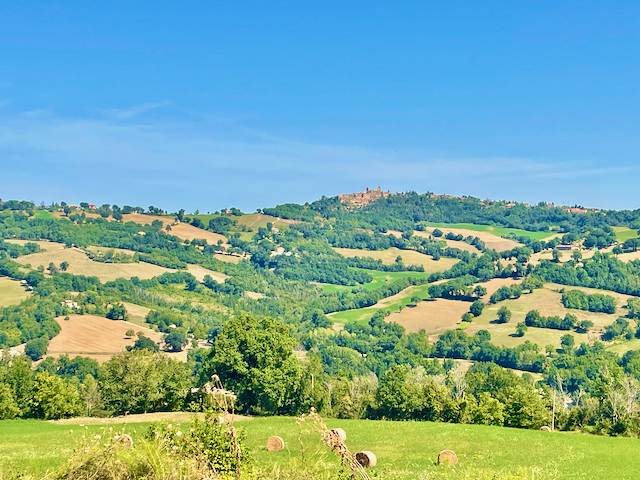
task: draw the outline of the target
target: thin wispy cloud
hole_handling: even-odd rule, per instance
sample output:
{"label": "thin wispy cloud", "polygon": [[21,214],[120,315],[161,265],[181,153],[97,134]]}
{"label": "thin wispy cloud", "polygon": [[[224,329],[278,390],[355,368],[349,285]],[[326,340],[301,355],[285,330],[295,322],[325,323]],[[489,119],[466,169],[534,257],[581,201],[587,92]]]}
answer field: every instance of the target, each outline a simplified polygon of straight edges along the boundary
{"label": "thin wispy cloud", "polygon": [[170,105],[172,103],[168,101],[162,101],[164,102],[151,103],[143,104],[124,109],[110,109],[104,110],[105,115],[119,119],[129,119],[136,116],[154,109]]}
{"label": "thin wispy cloud", "polygon": [[[611,207],[624,205],[598,204],[599,180],[606,176],[617,176],[627,180],[634,175],[622,175],[635,167],[598,167],[589,162],[558,162],[525,158],[446,158],[423,149],[387,150],[354,145],[328,145],[297,141],[255,131],[233,122],[203,121],[164,122],[144,117],[144,113],[169,103],[161,102],[112,112],[108,118],[97,119],[60,117],[45,111],[0,116],[0,154],[4,160],[0,168],[0,197],[102,202],[106,203],[155,204],[171,209],[184,208],[215,209],[232,205],[248,210],[290,201],[303,202],[378,185],[393,191],[428,191],[533,202],[543,200]],[[592,180],[592,188],[582,188]]]}

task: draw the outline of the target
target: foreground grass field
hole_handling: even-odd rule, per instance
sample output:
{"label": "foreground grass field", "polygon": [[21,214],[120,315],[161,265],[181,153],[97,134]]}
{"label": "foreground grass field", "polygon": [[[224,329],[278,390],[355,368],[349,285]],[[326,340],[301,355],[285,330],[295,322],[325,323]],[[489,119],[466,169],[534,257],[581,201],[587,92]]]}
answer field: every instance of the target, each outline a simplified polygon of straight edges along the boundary
{"label": "foreground grass field", "polygon": [[[342,427],[347,433],[347,444],[352,451],[371,450],[377,455],[378,465],[369,471],[373,478],[406,480],[413,479],[524,479],[529,480],[574,479],[635,479],[640,465],[640,457],[636,456],[638,439],[589,436],[575,433],[546,432],[471,425],[443,424],[424,422],[391,422],[356,420],[327,420],[329,428]],[[20,472],[38,479],[59,466],[71,452],[76,441],[84,434],[112,435],[122,429],[119,425],[91,425],[55,424],[42,421],[17,420],[0,422],[0,469],[7,478]],[[234,425],[246,429],[247,441],[254,467],[265,472],[273,472],[272,478],[279,478],[278,471],[304,472],[305,468],[315,473],[294,478],[320,479],[326,477],[320,473],[336,469],[340,461],[319,440],[317,434],[302,433],[305,456],[303,463],[295,418],[263,417],[239,421]],[[444,449],[451,449],[458,455],[459,463],[454,469],[436,465],[437,454]],[[263,445],[271,434],[281,436],[287,443],[282,452],[267,452]],[[149,425],[145,423],[131,423],[124,428],[137,441]],[[175,424],[175,428],[188,428],[186,424]],[[308,428],[303,422],[303,432]]]}

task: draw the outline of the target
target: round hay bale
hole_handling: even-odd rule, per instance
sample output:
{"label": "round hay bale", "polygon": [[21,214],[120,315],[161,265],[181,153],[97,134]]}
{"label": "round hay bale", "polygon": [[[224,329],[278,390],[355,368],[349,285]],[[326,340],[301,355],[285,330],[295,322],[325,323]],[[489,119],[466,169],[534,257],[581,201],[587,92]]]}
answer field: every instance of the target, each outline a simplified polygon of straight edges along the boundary
{"label": "round hay bale", "polygon": [[133,441],[132,437],[127,434],[123,434],[121,435],[116,435],[114,438],[115,442],[122,446],[126,449],[132,449],[133,447]]}
{"label": "round hay bale", "polygon": [[375,467],[377,463],[377,459],[375,454],[370,451],[363,451],[356,453],[355,457],[359,464],[366,468]]}
{"label": "round hay bale", "polygon": [[552,431],[550,427],[546,426],[543,426],[539,429],[542,431],[550,432]]}
{"label": "round hay bale", "polygon": [[344,430],[340,428],[335,428],[331,430],[331,434],[335,437],[337,437],[341,442],[345,442],[347,438],[347,434],[346,434],[345,430]]}
{"label": "round hay bale", "polygon": [[281,437],[277,436],[271,436],[267,441],[266,445],[266,449],[269,451],[280,451],[284,449],[285,443],[283,439]]}
{"label": "round hay bale", "polygon": [[444,450],[439,453],[438,458],[438,463],[442,465],[453,466],[457,464],[458,460],[457,455],[453,451],[449,450]]}

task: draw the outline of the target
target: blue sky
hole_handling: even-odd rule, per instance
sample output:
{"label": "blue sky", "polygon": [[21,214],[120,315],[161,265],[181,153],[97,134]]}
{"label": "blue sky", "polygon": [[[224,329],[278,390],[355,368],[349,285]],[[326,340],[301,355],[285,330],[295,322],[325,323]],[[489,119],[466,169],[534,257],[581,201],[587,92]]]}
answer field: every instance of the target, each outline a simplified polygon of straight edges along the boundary
{"label": "blue sky", "polygon": [[0,197],[50,201],[110,203],[210,211],[233,205],[247,211],[286,202],[302,202],[376,186],[395,191],[415,190],[532,202],[541,200],[608,208],[640,208],[640,28],[640,2],[477,1],[459,2],[276,2],[72,2],[5,1],[0,3]]}

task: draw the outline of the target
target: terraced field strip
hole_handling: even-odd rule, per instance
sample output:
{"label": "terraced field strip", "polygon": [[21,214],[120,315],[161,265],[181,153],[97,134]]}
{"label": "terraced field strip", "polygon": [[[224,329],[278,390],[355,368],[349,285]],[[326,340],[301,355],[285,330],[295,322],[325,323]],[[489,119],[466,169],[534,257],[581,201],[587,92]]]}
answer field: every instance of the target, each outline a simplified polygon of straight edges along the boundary
{"label": "terraced field strip", "polygon": [[[149,279],[167,272],[176,272],[180,270],[162,267],[144,262],[132,263],[104,263],[91,260],[83,250],[74,247],[67,248],[61,243],[38,241],[37,243],[44,251],[19,257],[15,260],[23,266],[30,265],[33,270],[41,265],[46,268],[50,263],[54,263],[58,268],[61,263],[66,261],[69,265],[66,271],[72,274],[88,276],[95,276],[102,282],[112,281],[118,278],[127,278],[137,277],[141,279]],[[210,275],[216,282],[223,283],[228,276],[220,272],[213,271],[197,265],[189,264],[186,270],[201,282],[206,275]],[[112,250],[102,247],[88,247],[88,250],[101,251]],[[6,242],[24,244],[28,241],[11,239]],[[118,252],[134,253],[128,250],[113,249]]]}
{"label": "terraced field strip", "polygon": [[460,260],[445,257],[441,257],[439,260],[435,260],[430,256],[411,250],[402,250],[395,247],[380,251],[343,248],[333,247],[334,251],[345,257],[352,257],[371,258],[382,261],[385,265],[390,265],[394,264],[397,257],[401,257],[405,265],[422,265],[426,273],[442,272],[449,269]]}
{"label": "terraced field strip", "polygon": [[[510,250],[521,245],[521,244],[513,240],[502,238],[493,231],[488,231],[483,229],[479,230],[473,230],[465,228],[456,228],[444,225],[436,228],[442,231],[444,235],[451,233],[455,235],[461,235],[466,238],[470,236],[480,238],[488,249],[493,249],[500,252],[501,251]],[[431,228],[421,232],[416,230],[414,234],[418,236],[429,237],[436,227],[429,227]],[[439,238],[444,240],[444,236]]]}
{"label": "terraced field strip", "polygon": [[343,290],[351,290],[355,288],[363,288],[366,290],[373,290],[384,286],[398,279],[410,277],[415,278],[428,278],[429,273],[423,272],[388,272],[364,269],[356,269],[372,276],[373,278],[372,282],[361,285],[351,286],[312,282],[322,287],[324,293],[334,293]]}

